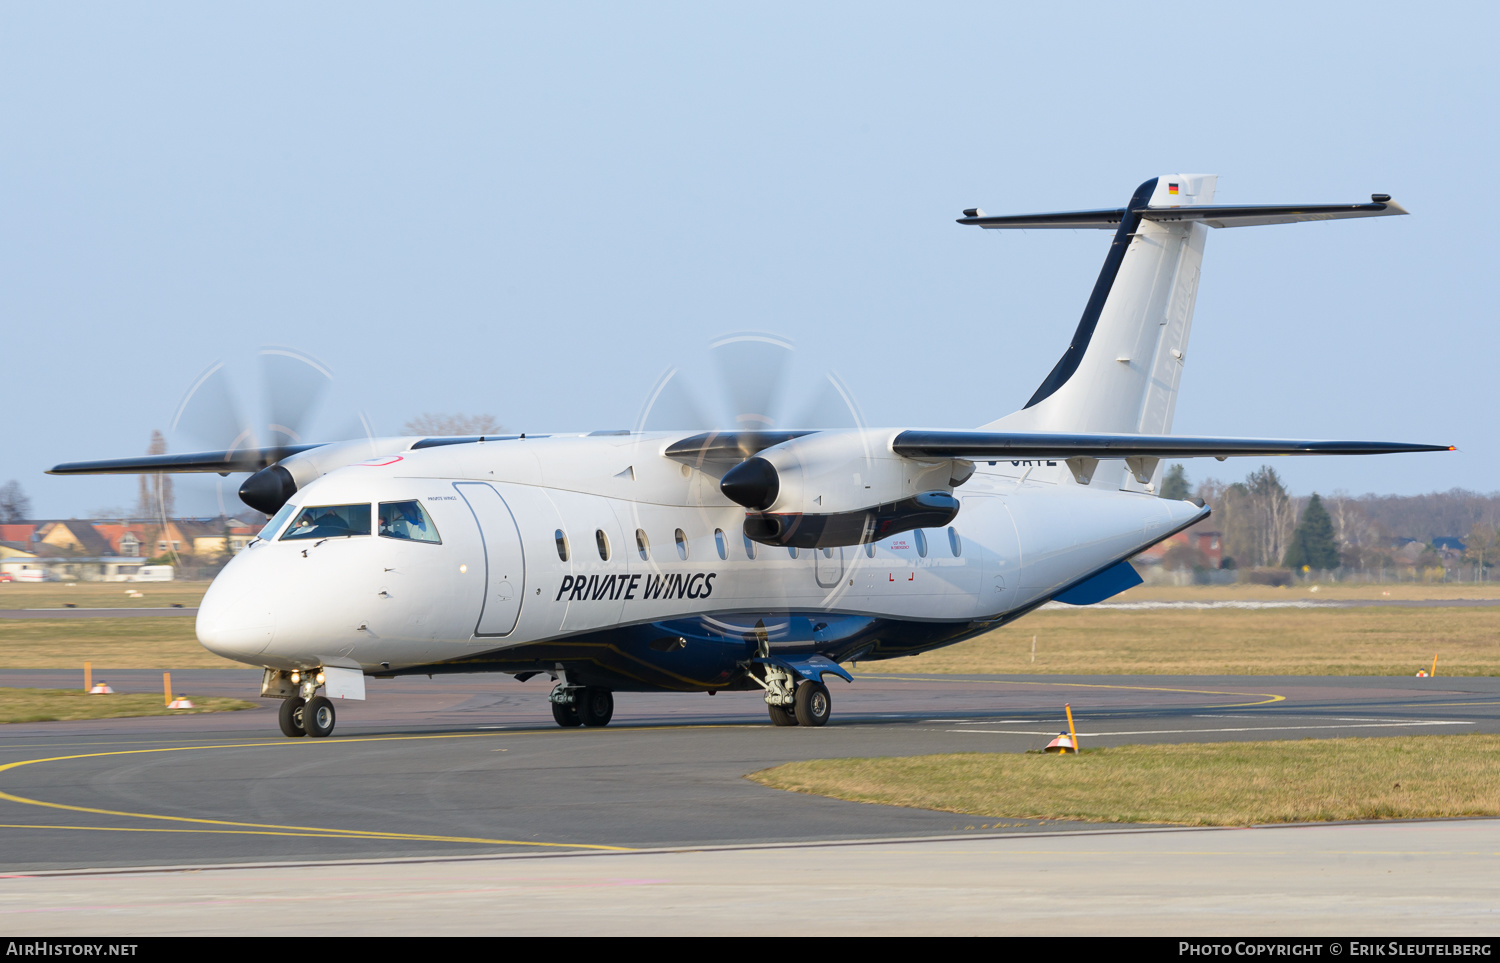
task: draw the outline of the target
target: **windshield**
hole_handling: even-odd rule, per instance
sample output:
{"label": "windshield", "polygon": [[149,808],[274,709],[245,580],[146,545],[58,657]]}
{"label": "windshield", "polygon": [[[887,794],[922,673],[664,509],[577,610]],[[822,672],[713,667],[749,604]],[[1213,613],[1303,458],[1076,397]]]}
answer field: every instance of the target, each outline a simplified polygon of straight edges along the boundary
{"label": "windshield", "polygon": [[436,543],[441,541],[434,525],[418,501],[412,500],[392,503],[380,503],[379,508],[379,535],[386,537]]}
{"label": "windshield", "polygon": [[267,522],[259,532],[257,537],[264,540],[270,540],[274,538],[277,532],[297,510],[297,506],[286,504],[271,518]]}
{"label": "windshield", "polygon": [[370,534],[371,513],[369,504],[309,507],[302,510],[293,523],[282,536],[280,540],[317,539]]}

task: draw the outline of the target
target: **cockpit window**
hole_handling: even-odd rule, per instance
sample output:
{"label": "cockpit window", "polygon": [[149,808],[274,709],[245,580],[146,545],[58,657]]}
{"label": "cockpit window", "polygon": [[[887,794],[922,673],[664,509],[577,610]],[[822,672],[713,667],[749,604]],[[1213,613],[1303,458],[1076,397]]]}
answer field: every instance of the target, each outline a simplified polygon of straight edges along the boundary
{"label": "cockpit window", "polygon": [[303,509],[292,524],[282,536],[280,540],[317,539],[371,534],[370,524],[371,516],[370,505],[366,504],[310,507]]}
{"label": "cockpit window", "polygon": [[272,540],[280,529],[297,510],[297,506],[290,504],[285,504],[273,517],[269,519],[257,535],[260,540]]}
{"label": "cockpit window", "polygon": [[441,542],[435,526],[417,500],[389,503],[380,503],[379,508],[379,536],[435,543]]}

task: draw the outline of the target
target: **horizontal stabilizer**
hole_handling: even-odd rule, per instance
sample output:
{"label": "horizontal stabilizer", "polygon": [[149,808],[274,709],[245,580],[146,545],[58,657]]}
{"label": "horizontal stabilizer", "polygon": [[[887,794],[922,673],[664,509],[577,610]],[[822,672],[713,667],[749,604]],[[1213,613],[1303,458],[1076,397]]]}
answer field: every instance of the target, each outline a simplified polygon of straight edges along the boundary
{"label": "horizontal stabilizer", "polygon": [[52,468],[46,473],[57,475],[173,473],[212,473],[255,472],[295,454],[324,446],[317,444],[303,444],[265,448],[252,448],[221,451],[137,456],[128,458],[63,463]]}
{"label": "horizontal stabilizer", "polygon": [[968,216],[958,219],[958,223],[996,229],[1116,229],[1126,212],[1124,208],[1106,210],[1093,210],[1021,215],[989,216]]}
{"label": "horizontal stabilizer", "polygon": [[1365,441],[1303,440],[1109,434],[998,432],[971,430],[908,430],[896,435],[891,448],[898,455],[917,458],[964,458],[976,460],[1010,460],[1056,458],[1173,458],[1296,455],[1365,455],[1457,450],[1451,446]]}
{"label": "horizontal stabilizer", "polygon": [[1216,205],[1159,209],[1153,208],[1138,211],[1144,219],[1163,223],[1198,221],[1215,228],[1236,227],[1364,217],[1406,215],[1407,211],[1397,203],[1388,201],[1363,204],[1318,205],[1246,205],[1234,206]]}
{"label": "horizontal stabilizer", "polygon": [[1250,226],[1363,217],[1403,215],[1409,212],[1384,195],[1374,195],[1386,199],[1357,204],[1289,205],[1212,205],[1101,210],[996,216],[968,216],[958,219],[957,223],[991,229],[1117,229],[1126,213],[1160,223],[1200,222],[1215,228]]}

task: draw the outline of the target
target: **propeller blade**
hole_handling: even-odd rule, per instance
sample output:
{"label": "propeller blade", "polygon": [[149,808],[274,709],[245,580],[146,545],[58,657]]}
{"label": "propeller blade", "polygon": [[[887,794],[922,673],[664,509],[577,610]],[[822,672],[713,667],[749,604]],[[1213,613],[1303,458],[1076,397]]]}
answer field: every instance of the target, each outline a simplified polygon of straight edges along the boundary
{"label": "propeller blade", "polygon": [[675,367],[664,372],[648,394],[636,423],[636,431],[671,430],[705,430],[712,427],[712,421],[697,404]]}
{"label": "propeller blade", "polygon": [[268,439],[272,444],[301,443],[305,429],[317,412],[322,399],[332,384],[332,373],[323,365],[308,355],[289,348],[269,346],[261,349],[259,355],[263,394],[267,415]]}
{"label": "propeller blade", "polygon": [[793,345],[785,339],[766,333],[749,332],[728,335],[713,342],[710,348],[720,375],[722,388],[730,406],[728,427],[746,429],[763,429],[775,426],[781,409],[782,389],[793,358]]}
{"label": "propeller blade", "polygon": [[849,386],[835,373],[829,371],[801,418],[795,422],[797,427],[813,429],[863,429],[867,424]]}
{"label": "propeller blade", "polygon": [[193,382],[177,408],[171,426],[172,432],[182,434],[196,443],[195,447],[222,449],[230,451],[259,447],[255,433],[242,417],[231,388],[224,364],[220,361],[212,364]]}

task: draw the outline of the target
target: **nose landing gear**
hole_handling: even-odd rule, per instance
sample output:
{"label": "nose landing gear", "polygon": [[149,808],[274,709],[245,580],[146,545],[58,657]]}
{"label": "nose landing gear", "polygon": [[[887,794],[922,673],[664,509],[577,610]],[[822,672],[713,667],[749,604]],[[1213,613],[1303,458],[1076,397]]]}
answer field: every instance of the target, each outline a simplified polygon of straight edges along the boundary
{"label": "nose landing gear", "polygon": [[281,696],[283,700],[278,712],[278,724],[283,735],[290,738],[306,736],[325,737],[332,733],[336,721],[336,714],[332,701],[316,693],[324,680],[324,673],[320,670],[310,674],[300,672],[286,673],[267,668],[262,687],[262,696]]}

